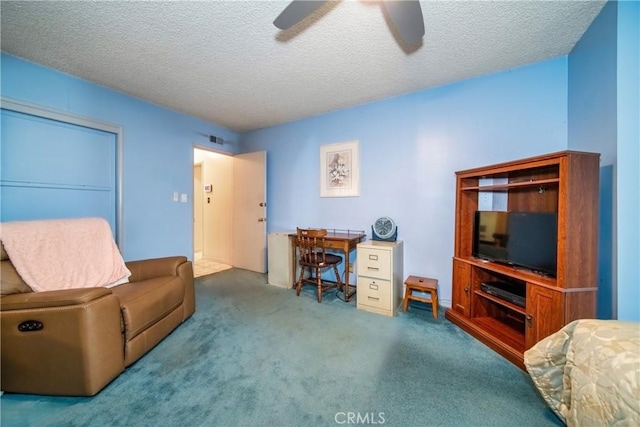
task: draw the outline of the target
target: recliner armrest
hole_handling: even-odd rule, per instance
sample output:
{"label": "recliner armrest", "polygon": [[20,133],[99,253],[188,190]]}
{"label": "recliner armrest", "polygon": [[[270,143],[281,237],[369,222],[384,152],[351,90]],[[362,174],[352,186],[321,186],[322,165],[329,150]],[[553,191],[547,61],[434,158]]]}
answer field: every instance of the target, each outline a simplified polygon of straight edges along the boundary
{"label": "recliner armrest", "polygon": [[132,282],[150,279],[155,277],[171,275],[175,276],[179,275],[179,266],[187,262],[187,258],[184,256],[175,256],[171,257],[157,258],[133,261],[126,262],[126,266],[130,270],[132,274],[129,279]]}
{"label": "recliner armrest", "polygon": [[39,292],[33,292],[8,295],[0,298],[0,311],[36,309],[55,307],[69,306],[87,303],[112,293],[110,289],[101,287],[93,288],[69,289]]}
{"label": "recliner armrest", "polygon": [[90,396],[95,394],[124,370],[124,347],[119,299],[107,288],[89,288],[26,294],[9,295],[1,298],[0,327],[0,381],[3,391],[20,393],[54,395]]}
{"label": "recliner armrest", "polygon": [[192,263],[184,256],[174,256],[172,257],[156,258],[143,260],[131,261],[125,264],[132,274],[129,279],[135,286],[135,282],[151,279],[156,277],[169,275],[180,277],[185,287],[185,292],[183,304],[183,322],[195,312],[195,295],[193,271]]}

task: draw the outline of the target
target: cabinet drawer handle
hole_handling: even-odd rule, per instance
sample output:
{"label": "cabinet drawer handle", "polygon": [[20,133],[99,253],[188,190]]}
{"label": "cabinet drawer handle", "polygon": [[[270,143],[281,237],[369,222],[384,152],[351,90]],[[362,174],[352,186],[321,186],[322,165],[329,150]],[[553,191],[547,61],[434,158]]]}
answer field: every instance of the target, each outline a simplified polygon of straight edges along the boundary
{"label": "cabinet drawer handle", "polygon": [[381,298],[368,296],[369,301],[370,300],[379,301],[380,299]]}
{"label": "cabinet drawer handle", "polygon": [[367,269],[370,270],[378,271],[379,269],[378,267],[374,267],[368,266]]}
{"label": "cabinet drawer handle", "polygon": [[371,254],[368,256],[369,260],[378,260],[378,255],[375,255]]}
{"label": "cabinet drawer handle", "polygon": [[378,285],[374,283],[371,283],[369,286],[369,288],[374,290],[378,290]]}

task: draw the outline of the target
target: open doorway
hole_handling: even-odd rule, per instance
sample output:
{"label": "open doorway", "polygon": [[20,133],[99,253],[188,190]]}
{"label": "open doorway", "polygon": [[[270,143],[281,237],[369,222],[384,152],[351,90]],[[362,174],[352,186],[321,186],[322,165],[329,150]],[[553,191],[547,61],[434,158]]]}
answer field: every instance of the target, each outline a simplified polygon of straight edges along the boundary
{"label": "open doorway", "polygon": [[233,157],[215,152],[194,148],[193,182],[194,186],[193,207],[194,276],[199,277],[232,268],[233,240],[232,230],[233,194]]}
{"label": "open doorway", "polygon": [[193,165],[194,169],[193,223],[194,240],[194,274],[201,274],[200,267],[208,265],[208,275],[215,269],[233,267],[266,274],[267,264],[266,212],[267,208],[266,191],[266,151],[262,151],[229,155],[194,147]]}

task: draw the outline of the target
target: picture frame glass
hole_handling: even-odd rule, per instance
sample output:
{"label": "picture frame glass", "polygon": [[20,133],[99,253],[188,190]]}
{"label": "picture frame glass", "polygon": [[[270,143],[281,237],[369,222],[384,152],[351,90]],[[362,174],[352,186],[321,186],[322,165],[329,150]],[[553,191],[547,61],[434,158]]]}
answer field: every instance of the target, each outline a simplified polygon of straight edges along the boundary
{"label": "picture frame glass", "polygon": [[320,197],[350,197],[359,196],[359,141],[350,141],[348,142],[322,145],[320,148]]}

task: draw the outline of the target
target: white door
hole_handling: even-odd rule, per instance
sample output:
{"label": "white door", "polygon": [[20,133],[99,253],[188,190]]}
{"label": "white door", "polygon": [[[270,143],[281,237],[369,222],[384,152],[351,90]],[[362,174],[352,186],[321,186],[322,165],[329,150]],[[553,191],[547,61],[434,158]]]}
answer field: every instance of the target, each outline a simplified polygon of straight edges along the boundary
{"label": "white door", "polygon": [[266,211],[266,151],[261,151],[234,156],[233,173],[234,200],[233,265],[235,267],[262,273],[266,272],[267,261]]}

